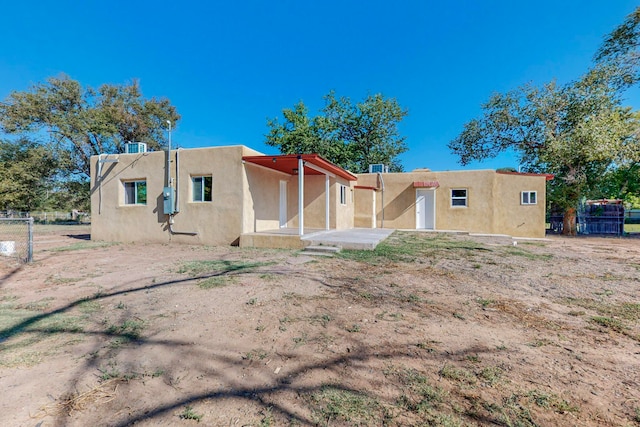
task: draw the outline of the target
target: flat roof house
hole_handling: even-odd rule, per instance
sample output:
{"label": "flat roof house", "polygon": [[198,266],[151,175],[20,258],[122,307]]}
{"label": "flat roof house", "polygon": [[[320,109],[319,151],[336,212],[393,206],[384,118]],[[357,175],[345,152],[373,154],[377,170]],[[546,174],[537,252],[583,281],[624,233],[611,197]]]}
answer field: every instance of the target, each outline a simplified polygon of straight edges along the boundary
{"label": "flat roof house", "polygon": [[91,162],[92,239],[107,241],[181,242],[195,244],[302,248],[305,244],[299,236],[320,230],[382,227],[387,228],[449,230],[506,234],[522,237],[543,237],[545,232],[545,176],[529,174],[502,174],[491,170],[446,172],[415,171],[410,173],[352,174],[317,155],[264,155],[245,146],[227,146],[172,150],[168,157],[165,151],[93,156]]}

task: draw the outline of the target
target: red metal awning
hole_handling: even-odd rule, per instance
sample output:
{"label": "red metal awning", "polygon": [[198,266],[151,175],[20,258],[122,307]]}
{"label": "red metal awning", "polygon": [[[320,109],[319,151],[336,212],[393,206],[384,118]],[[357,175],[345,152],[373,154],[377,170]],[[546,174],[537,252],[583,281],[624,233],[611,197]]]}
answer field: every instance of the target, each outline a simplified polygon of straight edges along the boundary
{"label": "red metal awning", "polygon": [[439,186],[439,182],[437,181],[414,181],[413,183],[413,187],[416,188],[438,188]]}
{"label": "red metal awning", "polygon": [[[357,181],[357,177],[345,170],[316,154],[306,154],[298,155],[294,154],[292,155],[277,155],[243,156],[243,161],[255,164],[264,167],[292,175],[298,175],[298,160],[301,158],[304,162],[309,163],[317,167],[342,178],[349,181]],[[305,167],[304,172],[305,175],[322,175],[323,173],[315,169],[309,167]]]}

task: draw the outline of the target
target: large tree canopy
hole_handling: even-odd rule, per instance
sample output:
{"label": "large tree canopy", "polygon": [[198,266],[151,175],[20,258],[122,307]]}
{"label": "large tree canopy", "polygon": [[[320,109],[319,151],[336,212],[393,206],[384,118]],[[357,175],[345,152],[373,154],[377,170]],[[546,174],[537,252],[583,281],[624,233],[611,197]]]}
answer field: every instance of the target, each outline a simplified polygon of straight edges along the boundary
{"label": "large tree canopy", "polygon": [[525,169],[532,172],[551,173],[556,175],[549,188],[549,200],[558,208],[563,208],[568,215],[578,204],[580,198],[594,188],[609,169],[636,161],[638,150],[636,134],[638,123],[631,111],[621,106],[616,92],[600,68],[590,72],[578,81],[562,87],[552,83],[539,87],[528,85],[506,94],[495,94],[482,107],[482,116],[467,123],[459,136],[448,144],[450,149],[458,155],[462,164],[467,164],[473,160],[484,160],[506,150],[513,150],[518,154]]}
{"label": "large tree canopy", "polygon": [[166,120],[176,123],[180,118],[176,110],[167,99],[144,99],[137,81],[123,85],[105,84],[96,89],[82,87],[80,83],[64,75],[60,77],[49,78],[46,83],[37,84],[28,91],[22,92],[13,92],[0,106],[0,127],[5,133],[28,137],[32,140],[52,145],[59,153],[63,153],[67,156],[66,171],[73,174],[89,175],[90,168],[89,161],[91,155],[123,152],[124,142],[146,142],[151,149],[158,149],[165,138]]}
{"label": "large tree canopy", "polygon": [[636,84],[640,79],[640,6],[634,12],[627,16],[623,23],[618,26],[606,37],[604,42],[595,55],[595,61],[600,66],[606,66],[615,71],[615,84],[620,88],[624,88]]}
{"label": "large tree canopy", "polygon": [[317,153],[334,163],[355,173],[367,172],[369,164],[381,163],[389,166],[391,171],[402,171],[398,156],[407,150],[405,138],[399,135],[398,124],[407,114],[407,110],[400,107],[395,99],[389,99],[380,94],[368,96],[365,100],[354,105],[349,98],[344,97],[336,98],[333,91],[324,97],[325,105],[320,115],[310,118],[308,109],[302,101],[298,103],[291,109],[283,109],[284,121],[281,125],[277,118],[268,120],[269,132],[266,136],[266,145],[278,147],[283,154],[300,154]]}
{"label": "large tree canopy", "polygon": [[[621,105],[621,92],[631,79],[630,70],[638,64],[617,60],[600,61],[580,79],[562,86],[553,82],[540,86],[528,85],[504,94],[495,94],[482,107],[482,115],[466,124],[461,134],[449,143],[449,147],[463,165],[475,160],[482,160],[493,157],[506,150],[513,150],[520,158],[521,163],[527,171],[555,174],[555,179],[549,183],[548,199],[556,209],[563,209],[565,213],[565,224],[575,224],[575,210],[581,197],[594,194],[607,187],[602,185],[602,180],[610,177],[613,170],[624,169],[633,170],[632,166],[640,160],[640,146],[638,138],[639,122],[636,114]],[[611,35],[602,50],[598,58],[604,58],[605,52],[613,55],[613,40]],[[574,233],[575,229],[565,227],[565,232]]]}
{"label": "large tree canopy", "polygon": [[31,211],[45,204],[49,194],[54,186],[54,181],[59,165],[59,161],[52,150],[48,147],[40,145],[26,139],[21,139],[17,141],[0,141],[0,210],[6,210],[10,209],[22,211]]}

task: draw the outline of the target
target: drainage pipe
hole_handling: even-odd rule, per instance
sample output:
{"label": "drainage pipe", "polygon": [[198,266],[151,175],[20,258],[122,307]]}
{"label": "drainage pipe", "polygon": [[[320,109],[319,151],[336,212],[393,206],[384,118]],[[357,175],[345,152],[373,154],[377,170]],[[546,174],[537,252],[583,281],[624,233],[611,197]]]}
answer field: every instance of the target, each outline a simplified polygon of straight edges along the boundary
{"label": "drainage pipe", "polygon": [[101,152],[98,156],[97,174],[98,188],[98,196],[99,200],[98,209],[98,213],[100,216],[101,212],[102,202],[102,154]]}
{"label": "drainage pipe", "polygon": [[171,183],[170,180],[171,176],[170,171],[170,165],[171,143],[171,138],[172,124],[170,120],[166,120],[166,124],[167,122],[169,127],[168,130],[168,148],[167,152],[166,169],[166,178],[165,183],[166,187],[169,187]]}
{"label": "drainage pipe", "polygon": [[381,212],[382,216],[381,221],[381,228],[384,228],[384,193],[385,189],[384,182],[382,175],[382,173],[378,172],[378,176],[380,184],[382,200],[381,202],[382,206]]}
{"label": "drainage pipe", "polygon": [[180,174],[179,165],[179,149],[177,149],[176,152],[176,174],[175,182],[176,184],[175,191],[174,210],[173,208],[174,213],[179,213],[179,178]]}
{"label": "drainage pipe", "polygon": [[174,219],[174,215],[169,215],[168,226],[170,234],[175,235],[187,235],[194,236],[198,235],[198,232],[194,232],[188,231],[187,232],[183,231],[175,231],[173,228]]}
{"label": "drainage pipe", "polygon": [[[194,236],[198,235],[198,232],[190,231],[177,231],[173,229],[174,219],[174,215],[179,212],[179,200],[178,196],[179,192],[179,177],[180,173],[179,166],[179,150],[176,150],[176,178],[175,182],[176,186],[175,191],[174,205],[171,209],[173,213],[167,215],[168,217],[168,228],[171,235],[187,235]],[[170,165],[171,143],[171,123],[168,119],[169,129],[168,147],[167,164],[167,186],[171,185]]]}

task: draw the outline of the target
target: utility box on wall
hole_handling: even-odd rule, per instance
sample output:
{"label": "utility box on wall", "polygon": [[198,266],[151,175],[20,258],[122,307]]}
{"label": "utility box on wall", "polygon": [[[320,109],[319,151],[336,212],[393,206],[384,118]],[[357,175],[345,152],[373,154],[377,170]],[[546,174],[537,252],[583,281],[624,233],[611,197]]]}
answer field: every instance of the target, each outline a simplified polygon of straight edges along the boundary
{"label": "utility box on wall", "polygon": [[171,215],[175,213],[175,191],[173,187],[164,187],[163,192],[164,210],[164,214]]}

